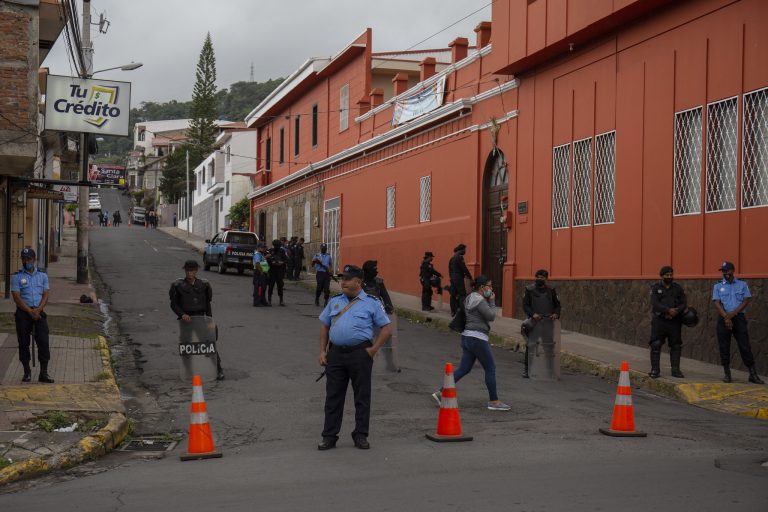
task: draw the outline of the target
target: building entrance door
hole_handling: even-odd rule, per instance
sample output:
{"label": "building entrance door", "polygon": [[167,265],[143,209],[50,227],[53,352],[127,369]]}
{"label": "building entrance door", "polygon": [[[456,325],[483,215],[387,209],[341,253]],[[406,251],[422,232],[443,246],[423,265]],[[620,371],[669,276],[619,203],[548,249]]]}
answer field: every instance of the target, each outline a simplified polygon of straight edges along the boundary
{"label": "building entrance door", "polygon": [[509,200],[507,164],[503,154],[500,150],[496,149],[489,155],[484,172],[483,214],[483,242],[482,273],[490,278],[493,282],[497,305],[501,307],[503,298],[503,267],[506,260],[507,238],[507,230],[502,219],[504,209],[501,202]]}

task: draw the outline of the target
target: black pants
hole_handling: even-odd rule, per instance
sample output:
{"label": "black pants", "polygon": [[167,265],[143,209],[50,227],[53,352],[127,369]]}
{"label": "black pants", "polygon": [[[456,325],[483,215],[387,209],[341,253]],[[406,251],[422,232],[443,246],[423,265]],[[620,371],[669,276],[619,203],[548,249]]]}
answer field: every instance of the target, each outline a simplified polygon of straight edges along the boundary
{"label": "black pants", "polygon": [[458,309],[464,307],[464,302],[466,298],[467,294],[463,278],[459,282],[451,278],[451,288],[450,286],[451,293],[450,300],[451,314],[454,315]]}
{"label": "black pants", "polygon": [[[191,338],[190,332],[196,328],[182,321],[180,325],[179,341],[182,342]],[[219,346],[217,342],[216,347],[216,355],[217,371],[222,372],[221,358],[219,352]],[[184,313],[190,316],[205,316],[205,312],[192,312],[190,313]],[[203,340],[205,337],[204,331],[197,334],[198,339]],[[215,341],[218,342],[218,326],[216,326],[215,337]]]}
{"label": "black pants", "polygon": [[331,277],[329,272],[318,271],[316,274],[316,283],[317,283],[315,295],[315,302],[319,301],[319,298],[322,292],[324,296],[325,303],[327,303],[330,295],[330,285]]}
{"label": "black pants", "polygon": [[264,273],[255,271],[253,277],[253,306],[263,306],[268,305],[266,297],[268,281],[268,276]]}
{"label": "black pants", "polygon": [[294,263],[294,268],[293,279],[295,280],[299,280],[301,275],[303,258],[302,260],[297,258]]}
{"label": "black pants", "polygon": [[282,303],[283,295],[284,284],[284,280],[285,270],[280,270],[282,271],[270,272],[269,274],[268,295],[268,299],[271,304],[274,288],[277,284],[277,293]]}
{"label": "black pants", "polygon": [[[352,434],[353,439],[367,438],[369,431],[371,393],[371,379],[373,360],[363,347],[347,353],[342,352],[333,346],[328,353],[326,371],[326,383],[325,420],[322,435],[324,439],[337,439],[341,428],[346,393],[350,380],[353,388],[355,407],[355,428]],[[369,341],[364,346],[371,346]]]}
{"label": "black pants", "polygon": [[431,284],[427,281],[422,281],[422,287],[421,302],[423,310],[431,308],[432,292],[432,288]]}
{"label": "black pants", "polygon": [[651,331],[651,336],[650,343],[657,341],[661,342],[659,346],[663,345],[665,341],[669,344],[670,349],[678,347],[682,345],[682,338],[681,334],[682,322],[677,319],[666,319],[655,315],[652,320]]}
{"label": "black pants", "polygon": [[23,365],[28,366],[31,359],[30,346],[30,337],[34,329],[34,336],[38,351],[37,359],[41,363],[46,363],[50,360],[49,339],[49,330],[47,322],[47,315],[42,312],[40,320],[34,320],[31,315],[18,308],[15,313],[15,321],[19,350],[19,359]]}
{"label": "black pants", "polygon": [[717,336],[719,347],[721,362],[723,366],[730,366],[731,359],[730,350],[732,336],[736,339],[738,348],[743,362],[747,367],[751,367],[755,365],[754,358],[750,345],[748,331],[748,323],[746,318],[742,313],[732,319],[733,328],[730,330],[726,328],[724,319],[720,317],[717,324]]}

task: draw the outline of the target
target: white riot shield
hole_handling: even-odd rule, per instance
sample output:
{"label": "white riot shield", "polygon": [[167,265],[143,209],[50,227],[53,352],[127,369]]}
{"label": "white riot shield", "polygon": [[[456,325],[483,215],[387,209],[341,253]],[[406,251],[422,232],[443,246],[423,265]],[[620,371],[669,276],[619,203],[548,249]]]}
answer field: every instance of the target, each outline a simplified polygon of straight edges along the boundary
{"label": "white riot shield", "polygon": [[531,379],[546,380],[560,380],[560,372],[561,329],[559,320],[552,320],[548,318],[543,318],[535,323],[527,338],[528,374]]}
{"label": "white riot shield", "polygon": [[[394,372],[396,373],[400,371],[400,367],[398,355],[398,334],[397,315],[394,313],[388,315],[391,322],[392,332],[391,337],[384,343],[375,359],[375,364],[377,373],[382,372]],[[378,334],[378,328],[375,333]]]}
{"label": "white riot shield", "polygon": [[217,332],[215,323],[212,317],[202,316],[192,316],[190,323],[179,319],[179,342],[178,349],[180,357],[180,377],[186,381],[191,380],[193,376],[198,375],[205,381],[213,381],[217,375],[217,351],[216,344]]}

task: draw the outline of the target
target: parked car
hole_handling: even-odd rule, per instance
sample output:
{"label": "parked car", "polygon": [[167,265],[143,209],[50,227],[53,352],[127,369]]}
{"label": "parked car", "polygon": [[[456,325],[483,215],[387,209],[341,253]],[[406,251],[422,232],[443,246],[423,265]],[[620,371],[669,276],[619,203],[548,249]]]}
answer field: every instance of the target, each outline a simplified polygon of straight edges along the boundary
{"label": "parked car", "polygon": [[100,201],[97,197],[96,199],[89,199],[89,206],[88,210],[89,212],[94,211],[101,211],[101,205]]}
{"label": "parked car", "polygon": [[204,270],[208,271],[212,265],[218,266],[218,273],[224,274],[229,267],[235,267],[240,275],[247,268],[252,268],[253,255],[258,243],[258,236],[253,232],[229,230],[219,233],[211,240],[206,240],[203,258]]}
{"label": "parked car", "polygon": [[134,207],[132,212],[132,216],[131,220],[133,224],[139,224],[144,225],[145,223],[146,209],[142,207]]}

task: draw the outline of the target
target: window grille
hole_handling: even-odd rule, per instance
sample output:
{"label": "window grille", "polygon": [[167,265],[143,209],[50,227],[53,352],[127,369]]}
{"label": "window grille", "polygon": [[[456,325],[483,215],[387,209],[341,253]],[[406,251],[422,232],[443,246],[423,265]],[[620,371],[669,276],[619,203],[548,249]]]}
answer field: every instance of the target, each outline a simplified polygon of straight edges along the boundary
{"label": "window grille", "polygon": [[742,208],[768,206],[768,87],[744,95],[743,114],[743,143],[742,166]]}
{"label": "window grille", "polygon": [[323,229],[324,242],[327,246],[328,252],[331,256],[332,260],[332,270],[335,274],[340,266],[338,261],[340,246],[340,211],[341,205],[339,197],[325,201],[324,209],[324,231]]}
{"label": "window grille", "polygon": [[595,143],[595,224],[615,223],[615,131],[612,131],[596,136]]}
{"label": "window grille", "polygon": [[565,228],[569,227],[569,207],[570,185],[570,144],[567,144],[553,148],[553,166],[552,177],[553,181],[552,192],[552,225],[553,229]]}
{"label": "window grille", "polygon": [[702,107],[675,113],[674,147],[674,182],[673,215],[697,214],[701,212],[701,162],[702,140]]}
{"label": "window grille", "polygon": [[420,178],[420,222],[429,222],[430,220],[431,187],[431,176],[425,176]]}
{"label": "window grille", "polygon": [[304,205],[304,236],[305,242],[310,243],[311,227],[311,205],[308,200]]}
{"label": "window grille", "polygon": [[346,130],[348,127],[349,101],[349,84],[346,84],[340,88],[340,117],[339,130],[340,132]]}
{"label": "window grille", "polygon": [[736,209],[737,132],[737,117],[738,101],[735,97],[709,104],[707,110],[706,184],[706,211],[711,212]]}
{"label": "window grille", "polygon": [[293,212],[292,207],[289,206],[287,209],[287,238],[290,239],[293,235]]}
{"label": "window grille", "polygon": [[592,141],[590,137],[573,143],[573,211],[572,215],[573,221],[573,226],[588,226],[591,222],[591,190],[592,182],[591,173]]}
{"label": "window grille", "polygon": [[395,186],[391,186],[386,188],[386,203],[387,221],[386,228],[395,228]]}

